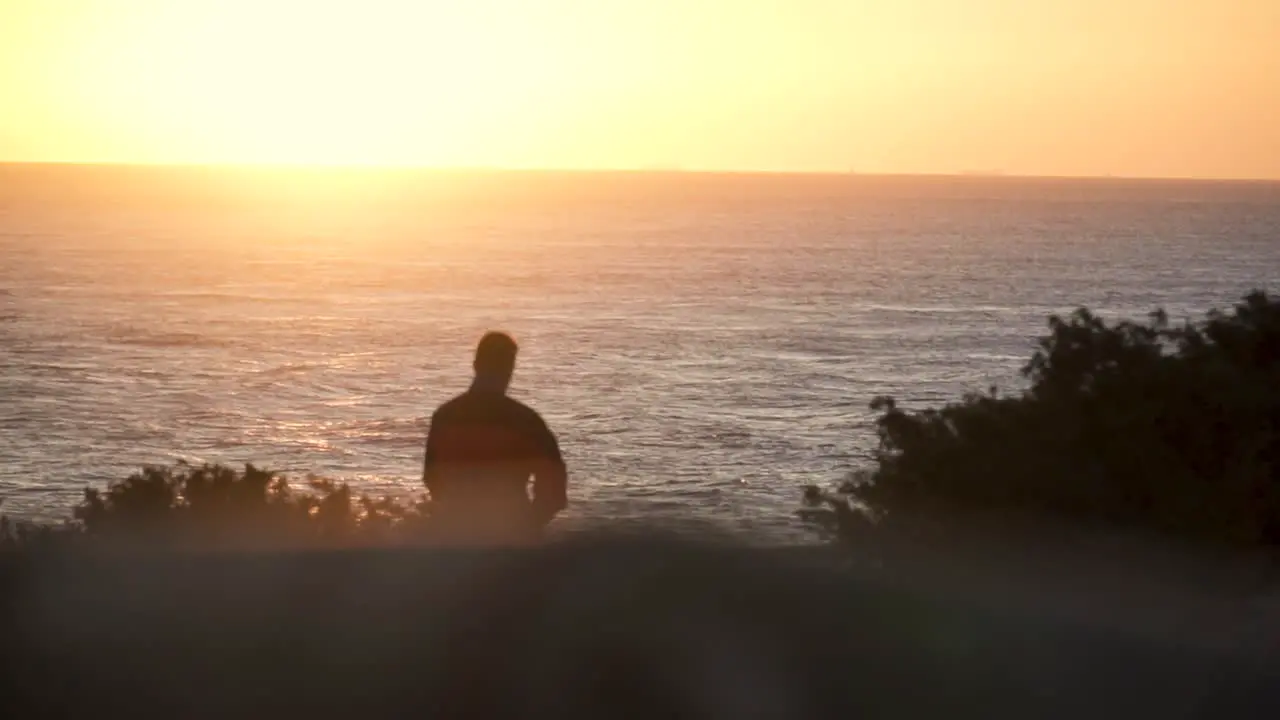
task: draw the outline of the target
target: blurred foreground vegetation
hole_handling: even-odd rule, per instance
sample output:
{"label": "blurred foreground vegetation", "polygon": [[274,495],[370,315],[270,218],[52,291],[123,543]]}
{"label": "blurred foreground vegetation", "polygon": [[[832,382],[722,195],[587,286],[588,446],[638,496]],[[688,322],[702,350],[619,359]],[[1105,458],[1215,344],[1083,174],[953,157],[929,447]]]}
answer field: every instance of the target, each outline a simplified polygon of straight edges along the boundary
{"label": "blurred foreground vegetation", "polygon": [[[1280,301],[1254,291],[1228,311],[1211,311],[1202,321],[1174,324],[1158,309],[1144,322],[1107,323],[1086,309],[1049,320],[1049,332],[1022,371],[1030,385],[1020,394],[1002,395],[995,388],[934,409],[906,410],[889,397],[874,399],[879,443],[871,466],[829,493],[814,486],[806,488],[803,518],[839,540],[857,542],[878,524],[916,515],[978,512],[1061,519],[1144,529],[1192,539],[1248,546],[1280,546]],[[87,489],[71,520],[59,526],[28,526],[0,518],[0,547],[41,547],[92,540],[123,544],[206,547],[265,546],[345,546],[411,541],[429,525],[429,505],[424,497],[402,500],[353,495],[349,485],[312,477],[298,490],[283,476],[248,465],[242,471],[219,465],[179,465],[149,468],[104,489]]]}
{"label": "blurred foreground vegetation", "polygon": [[1140,529],[1190,539],[1249,546],[1280,546],[1280,301],[1256,290],[1228,311],[1210,311],[1202,321],[1172,324],[1164,310],[1153,311],[1145,322],[1124,321],[1108,324],[1087,309],[1049,318],[1049,332],[1022,371],[1030,386],[1020,394],[1002,395],[995,387],[934,409],[904,410],[891,396],[874,399],[879,443],[871,468],[852,477],[834,492],[806,488],[807,516],[844,540],[856,541],[874,522],[915,515],[982,513],[988,516],[1051,517],[1090,524]]}

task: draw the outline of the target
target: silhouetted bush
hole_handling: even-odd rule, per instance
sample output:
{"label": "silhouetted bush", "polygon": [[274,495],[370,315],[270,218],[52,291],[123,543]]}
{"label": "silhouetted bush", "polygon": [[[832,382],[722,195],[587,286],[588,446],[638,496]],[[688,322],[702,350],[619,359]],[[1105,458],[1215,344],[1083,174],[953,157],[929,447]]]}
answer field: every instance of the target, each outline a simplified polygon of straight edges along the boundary
{"label": "silhouetted bush", "polygon": [[[0,551],[16,549],[42,549],[54,546],[77,529],[69,524],[57,525],[42,525],[34,523],[18,521],[4,515],[0,515]],[[0,498],[0,505],[3,505],[3,498]]]}
{"label": "silhouetted bush", "polygon": [[[1086,309],[1049,320],[1049,332],[1023,370],[1030,387],[1020,395],[972,394],[939,409],[905,410],[889,397],[874,399],[879,440],[874,470],[830,494],[809,490],[809,504],[841,508],[830,516],[857,516],[847,499],[882,516],[919,511],[979,509],[986,511],[1045,514],[1152,529],[1190,537],[1245,544],[1280,544],[1280,301],[1253,291],[1229,312],[1211,311],[1204,321],[1173,326],[1163,310],[1153,312],[1146,323],[1124,322],[1109,325]],[[854,520],[836,531],[847,537]]]}
{"label": "silhouetted bush", "polygon": [[424,527],[428,515],[424,499],[403,501],[392,498],[353,497],[349,485],[315,477],[306,478],[307,491],[295,491],[283,476],[247,464],[241,472],[223,465],[192,465],[180,462],[172,466],[148,466],[123,481],[110,483],[105,490],[86,488],[83,501],[74,509],[74,520],[61,526],[35,526],[0,518],[0,548],[47,546],[56,541],[168,547],[340,546],[387,543],[407,539]]}

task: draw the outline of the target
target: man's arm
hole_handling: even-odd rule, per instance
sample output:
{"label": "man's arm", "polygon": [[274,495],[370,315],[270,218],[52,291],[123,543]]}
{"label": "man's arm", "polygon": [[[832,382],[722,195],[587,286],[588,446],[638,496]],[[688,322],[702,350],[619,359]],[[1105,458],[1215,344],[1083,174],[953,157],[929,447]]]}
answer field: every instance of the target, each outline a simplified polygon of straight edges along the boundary
{"label": "man's arm", "polygon": [[567,507],[567,470],[556,438],[541,417],[535,416],[535,441],[539,454],[534,464],[533,473],[534,477],[532,505],[535,520],[539,526],[545,526],[561,511]]}

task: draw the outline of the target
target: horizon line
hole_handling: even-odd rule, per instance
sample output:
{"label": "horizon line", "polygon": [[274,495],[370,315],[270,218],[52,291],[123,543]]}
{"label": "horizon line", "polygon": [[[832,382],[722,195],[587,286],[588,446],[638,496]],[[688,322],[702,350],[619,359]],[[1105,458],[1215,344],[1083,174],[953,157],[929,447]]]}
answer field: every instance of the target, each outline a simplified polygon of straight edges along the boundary
{"label": "horizon line", "polygon": [[1048,174],[993,171],[951,171],[907,172],[840,170],[713,169],[653,166],[588,168],[583,167],[450,166],[344,163],[201,162],[96,161],[59,160],[0,160],[0,167],[34,167],[241,170],[330,171],[414,172],[516,174],[683,175],[901,178],[988,180],[1058,180],[1148,182],[1184,182],[1254,184],[1280,184],[1280,177],[1212,176],[1178,175],[1064,174]]}

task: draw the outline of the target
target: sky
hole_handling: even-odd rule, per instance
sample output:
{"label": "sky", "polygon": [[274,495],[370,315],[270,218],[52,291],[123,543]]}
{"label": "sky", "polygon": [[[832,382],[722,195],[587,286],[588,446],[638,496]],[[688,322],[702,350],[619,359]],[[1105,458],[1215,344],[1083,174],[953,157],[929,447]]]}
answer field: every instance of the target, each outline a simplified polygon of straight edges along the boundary
{"label": "sky", "polygon": [[0,161],[385,165],[441,167],[600,168],[918,173],[991,172],[1034,175],[1111,175],[1141,177],[1280,178],[1280,0],[229,0],[0,0]]}

